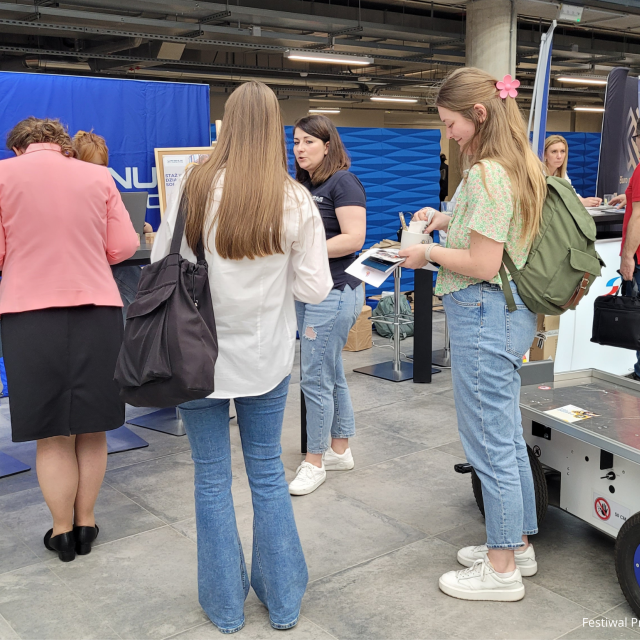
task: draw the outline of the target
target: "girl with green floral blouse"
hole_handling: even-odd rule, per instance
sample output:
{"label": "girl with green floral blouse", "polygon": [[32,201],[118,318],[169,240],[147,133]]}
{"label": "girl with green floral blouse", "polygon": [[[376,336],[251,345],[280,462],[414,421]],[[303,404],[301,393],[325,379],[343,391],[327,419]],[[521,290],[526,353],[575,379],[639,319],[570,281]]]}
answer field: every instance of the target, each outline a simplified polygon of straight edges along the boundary
{"label": "girl with green floral blouse", "polygon": [[537,533],[535,496],[526,443],[523,438],[519,405],[520,380],[518,370],[535,334],[536,316],[521,301],[514,283],[510,284],[518,310],[509,312],[498,274],[505,249],[518,269],[525,265],[533,238],[537,235],[547,186],[541,163],[530,148],[524,120],[515,100],[519,83],[508,75],[500,82],[481,69],[467,68],[454,71],[443,84],[435,101],[449,138],[460,144],[466,174],[451,217],[428,208],[418,212],[414,218],[428,222],[425,234],[437,230],[447,231],[447,245],[416,245],[400,251],[408,268],[421,268],[430,261],[440,265],[435,294],[442,295],[449,328],[453,385],[460,437],[467,459],[482,482],[487,537],[485,543],[459,550],[456,560],[468,569],[445,573],[439,580],[440,590],[453,597],[470,600],[515,601],[525,597],[524,577],[537,573],[537,562],[529,536]]}

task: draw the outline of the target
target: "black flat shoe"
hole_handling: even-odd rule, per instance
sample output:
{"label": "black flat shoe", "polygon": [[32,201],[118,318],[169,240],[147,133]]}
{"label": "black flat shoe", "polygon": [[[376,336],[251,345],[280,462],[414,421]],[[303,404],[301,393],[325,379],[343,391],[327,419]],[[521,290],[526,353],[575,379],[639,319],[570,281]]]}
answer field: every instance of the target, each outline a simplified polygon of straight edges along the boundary
{"label": "black flat shoe", "polygon": [[91,551],[92,544],[98,536],[99,528],[96,524],[94,527],[80,526],[74,526],[75,546],[76,553],[79,555],[88,555]]}
{"label": "black flat shoe", "polygon": [[73,531],[68,532],[52,537],[52,528],[45,534],[44,541],[45,547],[49,550],[57,552],[60,560],[64,562],[69,562],[74,560],[76,555],[75,546],[75,539]]}

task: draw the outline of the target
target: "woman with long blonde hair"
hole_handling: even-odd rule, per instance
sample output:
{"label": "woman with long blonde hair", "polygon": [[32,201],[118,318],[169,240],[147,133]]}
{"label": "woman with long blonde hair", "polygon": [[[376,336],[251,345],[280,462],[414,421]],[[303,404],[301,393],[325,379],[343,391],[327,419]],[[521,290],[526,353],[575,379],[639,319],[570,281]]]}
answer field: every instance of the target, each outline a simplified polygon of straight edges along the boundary
{"label": "woman with long blonde hair", "polygon": [[499,274],[504,249],[519,269],[525,265],[533,238],[538,233],[547,185],[540,162],[530,148],[525,124],[515,99],[518,83],[507,76],[500,82],[479,68],[465,68],[454,71],[442,84],[436,102],[441,120],[445,123],[448,138],[460,144],[466,174],[452,217],[424,208],[415,216],[428,222],[425,232],[447,230],[447,248],[436,245],[416,245],[399,253],[407,257],[405,266],[419,269],[430,261],[440,264],[436,294],[442,295],[450,332],[453,386],[460,436],[468,461],[482,482],[487,534],[486,544],[460,549],[456,559],[469,569],[446,573],[440,578],[439,587],[447,595],[468,600],[516,601],[525,597],[522,576],[534,575],[538,568],[528,536],[537,533],[536,505],[532,475],[522,431],[519,403],[520,381],[518,370],[536,332],[536,316],[522,303],[514,283],[510,284],[518,310],[508,312]]}
{"label": "woman with long blonde hair", "polygon": [[[567,167],[569,151],[567,141],[562,135],[554,134],[546,138],[544,149],[544,168],[546,175],[559,177],[565,179],[571,184],[571,181],[567,172]],[[595,197],[589,197],[583,198],[581,195],[577,194],[580,200],[585,207],[597,207],[602,203],[602,199]]]}
{"label": "woman with long blonde hair", "polygon": [[[180,255],[195,262],[195,250],[202,243],[209,268],[209,280],[216,322],[219,351],[215,375],[216,390],[208,398],[187,402],[179,408],[189,438],[195,470],[195,492],[200,603],[211,621],[222,631],[230,634],[244,627],[243,605],[251,585],[268,611],[273,628],[286,629],[296,625],[307,582],[307,569],[297,531],[281,458],[280,436],[296,340],[296,317],[294,299],[318,305],[332,289],[323,224],[309,193],[288,176],[283,125],[277,98],[265,84],[250,81],[235,90],[226,103],[221,135],[208,162],[190,168],[181,186],[182,194],[166,212],[155,239],[151,257],[153,263],[168,254],[182,198],[186,206],[186,227]],[[233,397],[253,503],[254,515],[252,572],[249,581],[237,529],[231,490],[232,474],[229,432],[229,403]]]}

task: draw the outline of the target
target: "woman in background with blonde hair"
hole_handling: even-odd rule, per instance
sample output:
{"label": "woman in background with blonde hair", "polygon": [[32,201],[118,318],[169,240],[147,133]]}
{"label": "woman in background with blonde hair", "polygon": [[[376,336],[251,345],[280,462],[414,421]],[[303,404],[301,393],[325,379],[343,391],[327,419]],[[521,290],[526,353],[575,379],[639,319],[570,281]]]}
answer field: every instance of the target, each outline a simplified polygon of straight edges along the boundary
{"label": "woman in background with blonde hair", "polygon": [[[79,160],[106,167],[109,163],[109,153],[105,138],[92,132],[79,130],[72,139],[73,147]],[[116,265],[112,267],[112,272],[120,293],[123,304],[122,312],[124,321],[129,305],[135,300],[141,273],[141,267],[134,265]],[[153,231],[151,225],[145,221],[144,232],[149,233]]]}
{"label": "woman in background with blonde hair", "polygon": [[[235,90],[227,101],[220,137],[208,162],[190,168],[181,184],[181,194],[167,210],[152,249],[152,263],[168,255],[181,201],[186,207],[186,225],[180,255],[195,262],[196,247],[202,242],[208,264],[219,351],[215,375],[216,390],[207,398],[182,404],[179,409],[190,441],[194,466],[200,604],[213,623],[224,633],[232,633],[244,627],[243,604],[251,586],[268,610],[272,627],[283,630],[296,625],[308,576],[281,459],[280,436],[296,342],[296,317],[294,299],[318,305],[332,288],[323,223],[309,193],[288,176],[284,132],[277,96],[261,82],[247,82]],[[232,473],[229,433],[229,399],[234,398],[246,470],[252,494],[254,517],[251,580],[247,575],[242,548],[238,534],[231,491]]]}
{"label": "woman in background with blonde hair", "polygon": [[[560,135],[555,134],[546,138],[544,149],[544,167],[546,175],[560,177],[572,184],[567,172],[568,154],[568,144],[566,139]],[[577,195],[585,207],[597,207],[602,203],[602,199],[595,197],[590,197],[584,198],[578,194]]]}
{"label": "woman in background with blonde hair", "polygon": [[523,303],[513,282],[509,282],[518,310],[508,311],[499,273],[505,248],[518,269],[525,265],[532,241],[538,232],[547,187],[540,162],[530,148],[524,119],[515,100],[519,83],[507,76],[500,82],[479,68],[465,68],[454,71],[441,86],[436,101],[441,120],[445,123],[448,138],[458,142],[467,172],[452,217],[432,210],[421,210],[416,217],[429,222],[425,231],[447,230],[447,248],[435,244],[417,245],[399,252],[408,258],[404,266],[419,268],[431,261],[440,264],[435,294],[442,295],[451,339],[452,377],[460,438],[467,458],[481,480],[487,531],[486,544],[460,549],[456,559],[469,569],[446,573],[440,578],[439,587],[447,595],[469,600],[519,601],[525,595],[522,577],[536,574],[536,558],[527,536],[537,533],[536,507],[533,480],[521,424],[519,404],[520,381],[518,370],[536,332],[536,316]]}

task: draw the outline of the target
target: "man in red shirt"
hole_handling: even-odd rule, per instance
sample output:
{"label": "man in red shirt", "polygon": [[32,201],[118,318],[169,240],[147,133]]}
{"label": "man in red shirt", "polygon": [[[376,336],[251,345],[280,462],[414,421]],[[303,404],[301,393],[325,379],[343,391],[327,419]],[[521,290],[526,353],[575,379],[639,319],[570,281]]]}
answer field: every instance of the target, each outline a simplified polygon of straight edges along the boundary
{"label": "man in red shirt", "polygon": [[[632,295],[632,282],[634,278],[640,288],[640,268],[638,264],[640,260],[640,164],[634,171],[624,195],[613,199],[610,204],[617,204],[626,205],[623,223],[620,273],[622,277],[622,295]],[[634,366],[634,371],[626,377],[640,381],[640,351],[637,352],[638,360]],[[637,126],[634,137],[636,144],[640,144],[640,126]]]}

